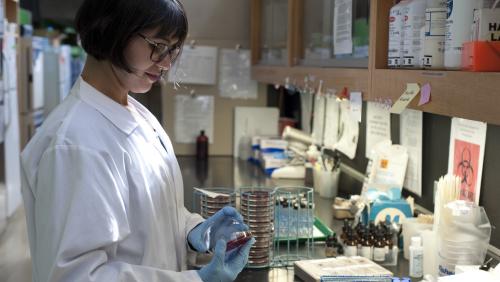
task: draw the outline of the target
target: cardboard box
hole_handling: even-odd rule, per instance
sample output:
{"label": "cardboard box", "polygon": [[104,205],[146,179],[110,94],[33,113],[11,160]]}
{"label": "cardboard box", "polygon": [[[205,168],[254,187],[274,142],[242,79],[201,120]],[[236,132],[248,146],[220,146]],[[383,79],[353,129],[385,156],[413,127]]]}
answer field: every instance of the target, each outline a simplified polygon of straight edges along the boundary
{"label": "cardboard box", "polygon": [[323,280],[330,281],[392,281],[392,277],[393,273],[372,261],[363,257],[356,256],[354,257],[343,257],[312,260],[308,260],[296,261],[294,264],[294,270],[296,275],[306,282],[318,282]]}

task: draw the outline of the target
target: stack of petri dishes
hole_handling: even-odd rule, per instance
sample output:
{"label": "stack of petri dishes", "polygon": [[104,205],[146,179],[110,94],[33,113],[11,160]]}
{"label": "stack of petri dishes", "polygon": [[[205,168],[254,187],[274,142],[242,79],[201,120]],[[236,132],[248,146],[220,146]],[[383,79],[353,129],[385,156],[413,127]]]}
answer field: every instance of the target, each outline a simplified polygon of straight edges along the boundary
{"label": "stack of petri dishes", "polygon": [[274,215],[275,193],[274,189],[266,188],[240,188],[240,210],[243,217],[244,221],[248,226],[256,241],[250,251],[249,259],[247,267],[254,268],[260,268],[269,267],[271,263],[274,234]]}
{"label": "stack of petri dishes", "polygon": [[229,206],[236,207],[236,194],[234,189],[228,188],[201,188],[203,189],[195,190],[194,195],[195,198],[194,203],[195,207],[195,211],[198,211],[203,218],[207,218],[213,215],[225,206]]}

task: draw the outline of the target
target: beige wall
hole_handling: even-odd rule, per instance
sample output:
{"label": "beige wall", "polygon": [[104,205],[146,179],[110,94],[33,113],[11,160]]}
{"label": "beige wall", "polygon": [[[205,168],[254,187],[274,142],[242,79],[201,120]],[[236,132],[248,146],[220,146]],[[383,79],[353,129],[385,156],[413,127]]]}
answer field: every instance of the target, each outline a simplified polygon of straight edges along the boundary
{"label": "beige wall", "polygon": [[[197,45],[215,46],[221,48],[234,48],[238,43],[245,49],[250,49],[250,0],[181,0],[187,11],[190,29],[187,41],[196,40]],[[175,91],[170,84],[163,85],[162,94],[163,125],[172,140],[177,155],[193,155],[195,151],[195,144],[175,144],[174,127],[174,94],[189,94],[191,89],[201,95],[213,95],[215,104],[214,115],[214,143],[210,145],[209,150],[210,155],[227,156],[233,153],[233,125],[234,106],[266,106],[265,85],[259,85],[259,92],[258,99],[254,100],[231,99],[221,98],[218,94],[218,85],[210,86],[183,85],[189,88]]]}

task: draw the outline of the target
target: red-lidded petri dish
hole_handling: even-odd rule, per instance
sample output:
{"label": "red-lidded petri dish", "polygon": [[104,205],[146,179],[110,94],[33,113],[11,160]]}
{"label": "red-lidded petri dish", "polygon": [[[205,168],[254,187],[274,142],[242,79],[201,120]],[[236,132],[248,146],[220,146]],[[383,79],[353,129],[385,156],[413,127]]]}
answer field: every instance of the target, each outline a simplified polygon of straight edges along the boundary
{"label": "red-lidded petri dish", "polygon": [[251,232],[249,231],[245,231],[241,232],[237,232],[236,237],[236,238],[227,242],[226,248],[226,252],[228,252],[232,250],[240,247],[247,243],[253,236]]}

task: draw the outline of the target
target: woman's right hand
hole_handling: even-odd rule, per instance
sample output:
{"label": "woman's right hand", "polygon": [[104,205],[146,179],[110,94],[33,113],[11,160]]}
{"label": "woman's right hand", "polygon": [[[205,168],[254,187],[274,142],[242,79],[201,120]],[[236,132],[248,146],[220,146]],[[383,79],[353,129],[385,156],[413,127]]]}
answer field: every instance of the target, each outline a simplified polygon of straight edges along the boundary
{"label": "woman's right hand", "polygon": [[222,239],[217,241],[214,254],[210,263],[199,270],[198,273],[201,279],[205,282],[227,282],[234,281],[239,273],[243,270],[248,261],[249,252],[255,241],[254,237],[244,245],[240,247],[236,252],[232,252],[226,257],[226,242]]}

